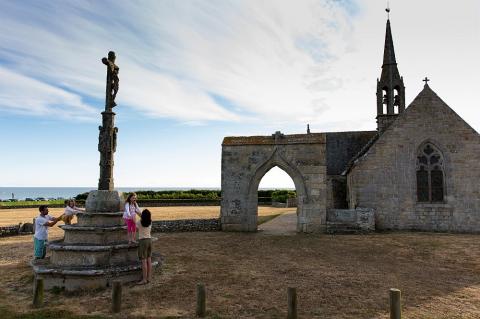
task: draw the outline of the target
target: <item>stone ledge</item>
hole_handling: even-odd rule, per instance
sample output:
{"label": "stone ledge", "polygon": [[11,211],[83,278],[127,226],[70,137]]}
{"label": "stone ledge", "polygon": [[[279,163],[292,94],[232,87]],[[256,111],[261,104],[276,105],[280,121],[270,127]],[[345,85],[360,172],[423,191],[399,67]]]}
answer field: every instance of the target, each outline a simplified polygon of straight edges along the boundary
{"label": "stone ledge", "polygon": [[49,249],[57,251],[78,251],[93,252],[104,251],[124,249],[133,248],[137,248],[139,244],[138,243],[126,244],[99,245],[71,245],[60,243],[52,242],[47,244]]}
{"label": "stone ledge", "polygon": [[276,140],[273,136],[235,136],[225,137],[222,143],[223,146],[248,145],[267,145],[308,144],[322,144],[326,143],[326,138],[324,133],[313,133],[309,134],[303,134],[283,135]]}
{"label": "stone ledge", "polygon": [[114,217],[123,216],[123,212],[80,212],[76,214],[79,215],[81,215],[83,217],[94,217],[101,216]]}
{"label": "stone ledge", "polygon": [[100,227],[96,226],[78,226],[74,224],[75,225],[60,225],[59,227],[65,231],[89,231],[102,232],[106,232],[122,230],[126,230],[128,228],[125,226],[104,226]]}
{"label": "stone ledge", "polygon": [[[86,276],[103,276],[113,274],[117,274],[125,272],[137,271],[142,269],[142,265],[140,261],[133,264],[118,266],[109,266],[101,268],[87,268],[89,267],[81,268],[73,268],[55,267],[48,264],[36,265],[34,261],[30,263],[32,267],[35,274],[40,275],[53,274],[57,275]],[[156,260],[152,261],[152,266],[156,267],[162,265],[163,261],[161,257]]]}

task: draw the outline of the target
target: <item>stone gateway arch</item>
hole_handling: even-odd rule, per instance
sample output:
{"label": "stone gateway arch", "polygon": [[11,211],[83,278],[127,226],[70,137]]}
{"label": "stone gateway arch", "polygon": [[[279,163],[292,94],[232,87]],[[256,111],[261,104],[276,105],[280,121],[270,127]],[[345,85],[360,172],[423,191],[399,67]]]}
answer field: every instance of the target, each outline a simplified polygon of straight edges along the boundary
{"label": "stone gateway arch", "polygon": [[222,144],[222,191],[221,214],[222,231],[240,231],[253,232],[257,230],[258,186],[264,175],[272,168],[276,166],[282,169],[291,177],[294,182],[297,194],[297,232],[324,232],[326,223],[326,189],[325,134],[310,134],[284,135],[278,132],[271,136],[233,137],[226,137]]}

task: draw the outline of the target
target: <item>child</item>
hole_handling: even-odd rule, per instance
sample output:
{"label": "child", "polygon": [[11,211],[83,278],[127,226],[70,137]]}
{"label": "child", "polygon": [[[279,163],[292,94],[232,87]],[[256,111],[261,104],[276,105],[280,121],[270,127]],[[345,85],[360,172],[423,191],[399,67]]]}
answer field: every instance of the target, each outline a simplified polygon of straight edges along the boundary
{"label": "child", "polygon": [[128,243],[136,242],[136,227],[135,222],[137,213],[140,213],[140,209],[136,201],[137,197],[135,193],[131,193],[127,198],[125,204],[125,209],[123,217],[127,226],[127,235]]}
{"label": "child", "polygon": [[151,274],[152,270],[151,257],[152,250],[151,237],[151,227],[152,223],[151,219],[151,215],[150,210],[146,209],[141,212],[143,213],[135,212],[141,219],[135,224],[138,228],[139,238],[139,244],[138,253],[139,257],[142,262],[142,269],[143,279],[137,284],[142,285],[151,282]]}
{"label": "child", "polygon": [[48,215],[48,206],[42,204],[39,208],[40,215],[35,218],[34,248],[34,259],[44,259],[46,254],[46,244],[48,240],[48,227],[54,226],[59,219]]}
{"label": "child", "polygon": [[78,212],[84,212],[85,210],[79,208],[74,204],[76,204],[74,199],[70,199],[65,201],[66,206],[63,215],[63,220],[66,225],[70,225],[73,218]]}

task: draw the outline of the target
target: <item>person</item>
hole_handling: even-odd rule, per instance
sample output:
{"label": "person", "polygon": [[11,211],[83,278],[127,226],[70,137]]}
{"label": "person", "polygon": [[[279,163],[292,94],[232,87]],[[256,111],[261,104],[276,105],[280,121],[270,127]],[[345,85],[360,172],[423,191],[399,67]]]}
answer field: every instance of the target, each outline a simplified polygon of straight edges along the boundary
{"label": "person", "polygon": [[127,198],[125,204],[125,209],[123,217],[127,226],[127,235],[128,243],[136,242],[136,223],[135,225],[136,217],[136,213],[140,213],[140,209],[136,201],[138,196],[135,193],[131,193]]}
{"label": "person", "polygon": [[46,244],[48,240],[48,227],[52,227],[57,223],[58,219],[49,215],[48,216],[49,209],[48,211],[48,206],[42,204],[39,208],[40,215],[35,219],[34,247],[34,259],[44,259],[46,255]]}
{"label": "person", "polygon": [[63,220],[66,225],[70,225],[73,218],[78,212],[85,212],[85,210],[77,207],[74,199],[69,199],[65,201],[65,209],[63,215]]}
{"label": "person", "polygon": [[152,263],[151,258],[152,254],[151,231],[152,224],[151,217],[151,213],[147,208],[140,213],[138,212],[135,213],[141,218],[136,224],[138,228],[139,237],[139,241],[138,256],[142,263],[142,280],[137,284],[142,285],[151,282]]}

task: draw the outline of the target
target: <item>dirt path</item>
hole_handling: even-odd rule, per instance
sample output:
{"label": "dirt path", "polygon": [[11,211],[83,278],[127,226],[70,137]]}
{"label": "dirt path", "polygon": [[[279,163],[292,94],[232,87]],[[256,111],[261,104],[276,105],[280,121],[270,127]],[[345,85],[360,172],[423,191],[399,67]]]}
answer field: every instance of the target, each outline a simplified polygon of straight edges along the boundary
{"label": "dirt path", "polygon": [[286,212],[275,218],[263,224],[258,227],[258,231],[262,234],[267,235],[287,235],[291,236],[296,234],[297,216],[296,211],[289,211],[291,212]]}

